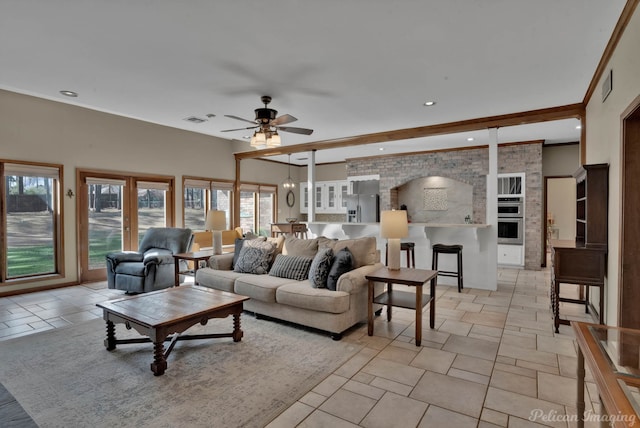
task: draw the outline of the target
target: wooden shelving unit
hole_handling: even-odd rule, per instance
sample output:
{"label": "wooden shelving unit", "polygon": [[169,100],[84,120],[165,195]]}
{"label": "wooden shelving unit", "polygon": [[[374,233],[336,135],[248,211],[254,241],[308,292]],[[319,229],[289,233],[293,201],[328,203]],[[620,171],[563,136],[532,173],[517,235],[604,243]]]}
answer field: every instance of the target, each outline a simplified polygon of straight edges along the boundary
{"label": "wooden shelving unit", "polygon": [[[560,318],[559,309],[559,302],[585,304],[585,312],[591,313],[600,324],[604,323],[604,278],[606,274],[607,235],[608,223],[608,164],[583,165],[574,175],[576,179],[576,235],[575,242],[554,240],[549,241],[552,247],[551,270],[551,303],[556,333],[560,324],[569,324],[569,322]],[[586,288],[580,292],[580,298],[574,299],[560,297],[560,283],[578,284]],[[597,311],[589,300],[589,286],[599,287],[599,308]]]}

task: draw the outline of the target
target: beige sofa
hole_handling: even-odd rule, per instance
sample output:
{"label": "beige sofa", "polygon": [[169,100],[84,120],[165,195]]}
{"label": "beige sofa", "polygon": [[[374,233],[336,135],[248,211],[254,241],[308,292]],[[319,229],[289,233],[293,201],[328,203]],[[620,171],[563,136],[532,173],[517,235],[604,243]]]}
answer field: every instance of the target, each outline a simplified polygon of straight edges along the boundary
{"label": "beige sofa", "polygon": [[[196,279],[199,285],[243,295],[251,298],[243,304],[245,309],[257,314],[279,319],[329,332],[334,340],[340,340],[344,331],[360,322],[366,322],[368,309],[367,304],[368,287],[365,275],[383,266],[379,261],[379,254],[376,247],[376,239],[372,237],[336,241],[327,238],[299,239],[291,235],[286,237],[270,238],[276,247],[275,254],[308,257],[313,257],[319,249],[330,247],[336,253],[346,246],[353,256],[353,265],[354,269],[339,276],[335,291],[324,288],[314,288],[309,279],[299,280],[285,278],[264,274],[241,273],[232,270],[233,253],[214,256],[209,260],[209,267],[198,269]],[[376,284],[377,293],[382,291],[383,284]],[[373,309],[378,310],[379,304]]]}

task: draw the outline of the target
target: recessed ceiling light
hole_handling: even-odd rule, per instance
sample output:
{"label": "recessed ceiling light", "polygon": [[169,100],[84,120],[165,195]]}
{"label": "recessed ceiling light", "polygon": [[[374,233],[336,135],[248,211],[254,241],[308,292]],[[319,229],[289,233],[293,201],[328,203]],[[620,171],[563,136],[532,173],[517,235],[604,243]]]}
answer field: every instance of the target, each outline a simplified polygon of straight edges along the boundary
{"label": "recessed ceiling light", "polygon": [[428,101],[424,103],[424,106],[432,106],[436,104],[436,102],[434,101]]}
{"label": "recessed ceiling light", "polygon": [[73,91],[65,90],[61,90],[60,93],[61,94],[68,97],[78,97],[78,93],[77,93]]}
{"label": "recessed ceiling light", "polygon": [[576,128],[577,129],[581,129],[581,125],[577,125]]}
{"label": "recessed ceiling light", "polygon": [[384,151],[385,150],[382,146],[381,148],[380,146],[379,151]]}
{"label": "recessed ceiling light", "polygon": [[474,141],[474,138],[473,137],[469,137],[468,136],[467,141],[472,142],[470,141]]}
{"label": "recessed ceiling light", "polygon": [[241,138],[246,139],[250,139],[251,137],[251,135],[245,135]]}

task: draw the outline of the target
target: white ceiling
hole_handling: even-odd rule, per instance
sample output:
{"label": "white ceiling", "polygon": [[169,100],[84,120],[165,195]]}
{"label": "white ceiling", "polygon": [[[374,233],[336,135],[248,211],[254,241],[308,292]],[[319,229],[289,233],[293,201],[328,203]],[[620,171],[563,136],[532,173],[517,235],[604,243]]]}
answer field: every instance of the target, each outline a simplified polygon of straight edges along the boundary
{"label": "white ceiling", "polygon": [[[245,132],[220,133],[222,129],[239,128],[249,124],[224,117],[225,113],[252,120],[262,94],[274,97],[270,107],[298,118],[291,126],[315,129],[311,136],[281,133],[284,146],[545,108],[581,102],[626,1],[622,0],[252,0],[0,0],[0,88],[223,138],[241,140]],[[393,142],[362,147],[318,151],[317,163],[378,154],[378,147],[385,146],[385,154],[487,143],[487,131]],[[499,142],[542,140],[550,142],[578,141],[575,119],[499,129]],[[198,125],[182,120],[190,115],[207,119],[207,114],[217,115]],[[77,91],[78,99],[61,96],[59,90]],[[434,107],[422,106],[427,99],[438,102]]]}

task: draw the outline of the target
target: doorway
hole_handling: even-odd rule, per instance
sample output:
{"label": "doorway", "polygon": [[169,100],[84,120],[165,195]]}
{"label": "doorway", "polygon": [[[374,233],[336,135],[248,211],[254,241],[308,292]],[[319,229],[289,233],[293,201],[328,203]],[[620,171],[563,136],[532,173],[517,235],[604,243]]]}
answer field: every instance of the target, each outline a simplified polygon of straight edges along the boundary
{"label": "doorway", "polygon": [[148,228],[173,226],[174,205],[173,188],[174,181],[173,177],[143,177],[114,173],[79,170],[77,174],[77,222],[79,278],[81,282],[106,280],[106,270],[105,255],[110,252],[136,250],[142,237]]}
{"label": "doorway", "polygon": [[640,177],[640,95],[622,115],[622,155],[621,164],[622,176],[620,240],[620,245],[618,297],[618,326],[622,327],[640,329],[640,312],[637,307],[640,302],[640,288],[638,284],[640,280],[640,264],[637,260],[640,256],[640,222],[638,222],[638,212],[640,212],[640,192],[638,192],[638,181]]}
{"label": "doorway", "polygon": [[571,240],[575,240],[576,210],[576,181],[574,177],[570,176],[546,176],[544,183],[544,211],[543,216],[545,225],[542,229],[543,234],[542,239],[543,244],[542,267],[547,267],[547,262],[548,254],[550,250],[549,243],[549,239]]}

